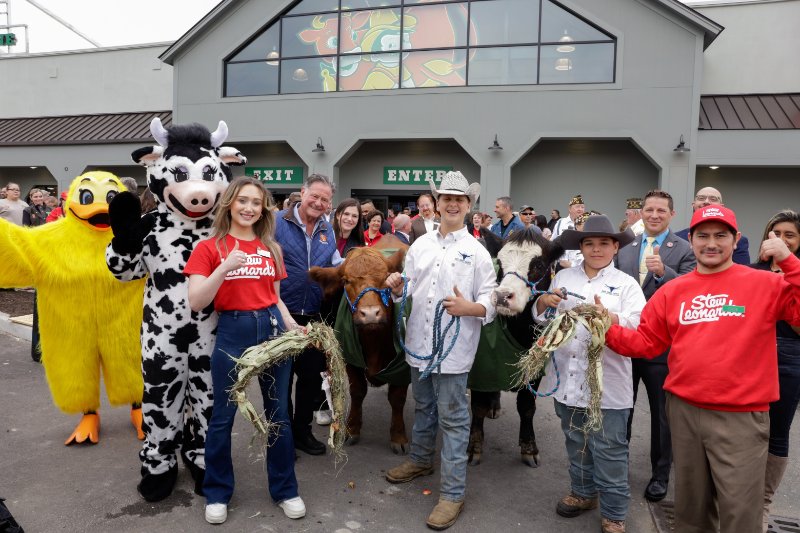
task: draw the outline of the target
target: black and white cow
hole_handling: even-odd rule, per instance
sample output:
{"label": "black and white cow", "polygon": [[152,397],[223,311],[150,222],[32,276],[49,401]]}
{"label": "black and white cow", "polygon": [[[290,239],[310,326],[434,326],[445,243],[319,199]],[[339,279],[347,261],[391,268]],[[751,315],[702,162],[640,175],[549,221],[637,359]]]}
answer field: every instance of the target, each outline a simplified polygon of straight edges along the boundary
{"label": "black and white cow", "polygon": [[[531,289],[544,290],[549,288],[551,267],[564,250],[556,243],[550,242],[531,228],[513,233],[500,247],[495,236],[485,235],[488,250],[495,250],[498,263],[498,286],[491,296],[498,313],[495,322],[504,322],[504,329],[514,340],[517,346],[529,349],[536,338],[532,313],[535,294]],[[480,390],[473,387],[471,393],[472,421],[468,452],[470,465],[478,465],[482,461],[485,418],[496,418],[500,409],[500,391]],[[516,390],[516,408],[520,419],[519,440],[521,459],[524,464],[535,468],[539,463],[539,451],[536,442],[533,420],[536,409],[536,397],[525,388],[515,388],[513,383],[508,383],[504,390]],[[488,342],[484,329],[473,369],[479,368],[479,358],[486,358],[494,364],[509,368],[518,361],[519,354],[498,340],[496,345]]]}
{"label": "black and white cow", "polygon": [[144,381],[143,426],[146,436],[140,455],[142,480],[137,489],[147,501],[158,501],[170,495],[177,477],[177,450],[195,480],[195,492],[201,494],[205,468],[205,438],[212,405],[210,362],[217,319],[212,305],[199,312],[191,311],[188,304],[188,282],[182,271],[196,243],[210,236],[214,209],[232,177],[230,165],[244,165],[246,158],[235,148],[221,146],[227,136],[227,125],[221,121],[216,131],[212,133],[199,124],[174,125],[165,130],[158,118],[154,118],[149,129],[159,145],[140,148],[132,153],[132,159],[147,168],[149,188],[158,201],[157,208],[140,218],[140,203],[135,195],[123,192],[115,198],[109,209],[114,237],[106,252],[107,266],[118,280],[128,281],[148,276],[145,292],[142,332],[142,365]]}

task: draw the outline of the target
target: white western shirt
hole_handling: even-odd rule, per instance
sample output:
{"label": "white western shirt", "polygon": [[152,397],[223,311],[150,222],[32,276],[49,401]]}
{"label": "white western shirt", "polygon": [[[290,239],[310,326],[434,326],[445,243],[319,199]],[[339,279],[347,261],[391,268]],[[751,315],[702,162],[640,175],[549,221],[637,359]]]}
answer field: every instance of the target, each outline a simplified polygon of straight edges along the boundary
{"label": "white western shirt", "polygon": [[[417,354],[427,356],[432,353],[433,325],[437,303],[445,297],[453,295],[453,287],[457,286],[465,299],[483,305],[486,310],[486,317],[461,316],[460,333],[451,352],[440,366],[440,372],[446,374],[459,374],[469,372],[473,363],[479,340],[481,326],[490,323],[495,315],[495,309],[491,302],[491,293],[497,285],[496,276],[491,257],[482,244],[463,228],[444,236],[439,231],[429,232],[417,238],[409,249],[405,259],[405,275],[408,279],[408,296],[413,298],[413,310],[407,318],[405,343],[407,348]],[[412,366],[422,370],[428,366],[428,362],[415,359],[406,353],[406,360]],[[455,323],[450,329],[443,346],[448,347],[455,332]],[[442,314],[441,330],[447,325],[451,317],[446,311]]]}
{"label": "white western shirt", "polygon": [[[613,263],[603,269],[594,278],[589,279],[582,265],[562,270],[556,275],[550,287],[557,288],[565,287],[569,291],[585,296],[585,301],[572,296],[561,301],[557,309],[559,313],[583,303],[594,304],[594,296],[598,295],[603,305],[610,311],[618,315],[620,326],[634,329],[638,326],[641,312],[647,302],[637,280],[614,267]],[[553,397],[559,402],[572,407],[587,408],[590,394],[586,382],[586,374],[588,367],[588,349],[591,336],[586,328],[578,327],[575,337],[566,345],[553,353],[560,375],[560,385]],[[622,356],[604,346],[603,351],[603,388],[601,409],[624,409],[633,407],[632,367],[630,358]],[[556,373],[551,360],[548,364],[539,388],[540,393],[550,392],[556,385]],[[536,322],[545,322],[543,313],[534,317]]]}

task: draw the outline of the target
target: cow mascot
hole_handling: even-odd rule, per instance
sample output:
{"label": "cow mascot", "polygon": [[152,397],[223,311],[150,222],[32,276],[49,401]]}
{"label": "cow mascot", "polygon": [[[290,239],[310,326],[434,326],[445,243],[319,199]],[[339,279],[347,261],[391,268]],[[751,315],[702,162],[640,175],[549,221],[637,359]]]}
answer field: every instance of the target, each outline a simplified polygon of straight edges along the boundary
{"label": "cow mascot", "polygon": [[230,165],[244,165],[246,158],[235,148],[221,146],[227,136],[227,125],[221,121],[216,131],[212,133],[199,124],[174,125],[165,130],[158,118],[154,118],[149,128],[158,145],[141,148],[132,153],[133,161],[146,167],[149,187],[157,202],[157,208],[140,218],[140,202],[134,194],[122,193],[115,197],[109,208],[114,237],[106,251],[107,266],[118,280],[129,281],[148,276],[144,296],[142,335],[142,371],[144,380],[143,413],[144,444],[140,454],[142,479],[137,488],[146,501],[161,501],[171,494],[177,478],[177,450],[195,480],[195,492],[201,495],[205,468],[205,438],[212,405],[210,362],[217,319],[211,305],[199,312],[191,311],[188,304],[188,282],[182,271],[196,243],[209,238],[215,209],[232,176]]}

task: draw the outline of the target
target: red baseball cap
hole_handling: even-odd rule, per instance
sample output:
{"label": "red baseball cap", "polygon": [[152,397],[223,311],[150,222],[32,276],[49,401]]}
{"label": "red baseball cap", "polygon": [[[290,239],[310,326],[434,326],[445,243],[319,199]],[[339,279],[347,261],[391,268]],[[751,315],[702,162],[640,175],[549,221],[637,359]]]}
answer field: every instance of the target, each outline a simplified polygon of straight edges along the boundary
{"label": "red baseball cap", "polygon": [[705,222],[716,221],[720,222],[728,226],[736,232],[738,231],[735,213],[731,210],[721,205],[710,205],[700,209],[696,210],[692,217],[690,225],[690,232],[698,225]]}
{"label": "red baseball cap", "polygon": [[68,195],[67,191],[63,191],[60,195],[60,198],[63,200],[67,200]]}

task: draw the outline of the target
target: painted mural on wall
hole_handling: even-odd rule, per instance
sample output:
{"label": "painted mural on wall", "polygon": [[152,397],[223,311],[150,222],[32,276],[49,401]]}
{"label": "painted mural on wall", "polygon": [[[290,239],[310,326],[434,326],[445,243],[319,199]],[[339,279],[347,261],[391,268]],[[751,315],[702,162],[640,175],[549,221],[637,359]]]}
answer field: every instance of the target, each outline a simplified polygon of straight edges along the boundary
{"label": "painted mural on wall", "polygon": [[[466,54],[464,50],[435,50],[413,51],[419,49],[462,46],[466,38],[456,28],[465,28],[468,15],[465,5],[421,5],[406,8],[401,20],[400,9],[368,10],[341,14],[341,43],[337,39],[338,15],[320,15],[313,17],[310,27],[299,32],[298,37],[304,43],[313,44],[318,54],[335,54],[340,46],[339,53],[351,55],[336,57],[320,58],[320,82],[324,91],[336,91],[336,76],[338,67],[339,90],[368,90],[419,87],[458,86],[465,85]],[[402,77],[400,74],[402,49]]]}

